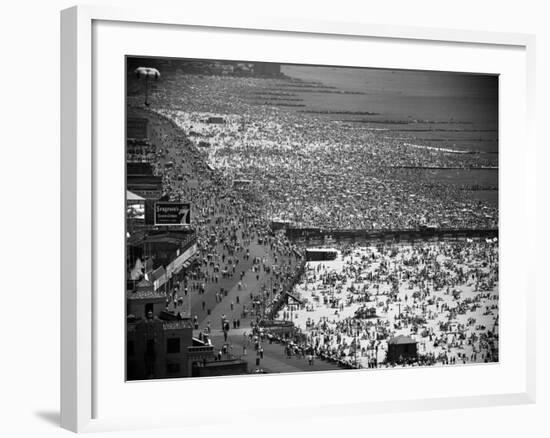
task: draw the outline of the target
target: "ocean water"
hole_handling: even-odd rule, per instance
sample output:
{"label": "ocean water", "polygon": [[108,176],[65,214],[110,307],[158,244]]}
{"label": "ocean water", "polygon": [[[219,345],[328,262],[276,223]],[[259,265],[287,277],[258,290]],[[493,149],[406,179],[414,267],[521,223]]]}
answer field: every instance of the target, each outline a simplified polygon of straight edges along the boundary
{"label": "ocean water", "polygon": [[[331,114],[325,116],[333,119],[352,121],[367,127],[387,129],[395,136],[413,136],[428,146],[455,147],[460,150],[487,153],[498,153],[498,78],[493,75],[479,75],[439,72],[429,72],[313,66],[284,65],[281,71],[288,76],[306,81],[316,81],[338,90],[360,94],[316,93],[298,93],[309,111],[369,112],[377,115]],[[402,122],[393,125],[387,122]]]}
{"label": "ocean water", "polygon": [[[484,155],[489,154],[498,163],[498,76],[458,73],[315,66],[284,65],[281,70],[287,76],[309,82],[315,82],[344,93],[308,92],[296,91],[307,107],[301,109],[314,112],[320,117],[349,122],[366,128],[383,130],[385,135],[423,146],[435,147]],[[498,169],[465,170],[452,169],[441,169],[435,172],[418,170],[429,173],[428,177],[438,181],[487,185],[498,187]],[[486,195],[496,202],[498,192]],[[341,114],[322,114],[327,111],[336,112]],[[350,114],[357,111],[363,114]]]}
{"label": "ocean water", "polygon": [[439,72],[430,72],[313,66],[288,66],[284,65],[281,71],[288,76],[308,81],[317,81],[329,87],[335,87],[339,90],[365,93],[363,94],[335,94],[329,95],[310,93],[305,93],[306,103],[313,108],[322,109],[334,108],[353,111],[370,111],[380,113],[382,117],[398,120],[422,119],[441,122],[454,121],[472,123],[479,127],[498,129],[498,78],[493,75],[485,75]]}

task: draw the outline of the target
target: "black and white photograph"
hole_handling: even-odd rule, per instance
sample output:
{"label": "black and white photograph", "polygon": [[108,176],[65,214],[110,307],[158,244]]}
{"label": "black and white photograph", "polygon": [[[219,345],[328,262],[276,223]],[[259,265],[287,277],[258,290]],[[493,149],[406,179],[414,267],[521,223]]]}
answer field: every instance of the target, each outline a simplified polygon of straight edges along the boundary
{"label": "black and white photograph", "polygon": [[127,56],[126,61],[126,291],[126,379],[130,380],[355,370],[366,372],[392,368],[481,365],[499,362],[499,75],[321,65],[280,64],[243,60],[182,59]]}
{"label": "black and white photograph", "polygon": [[262,437],[382,438],[546,437],[550,407],[548,294],[550,157],[547,137],[550,66],[550,27],[544,2],[528,0],[518,4],[493,0],[364,2],[360,0],[194,1],[95,0],[90,3],[34,0],[8,3],[2,14],[3,65],[3,276],[5,293],[28,298],[29,305],[10,303],[2,318],[2,436],[52,438],[81,434],[119,438],[145,438],[169,435],[197,438],[241,438],[246,434]]}

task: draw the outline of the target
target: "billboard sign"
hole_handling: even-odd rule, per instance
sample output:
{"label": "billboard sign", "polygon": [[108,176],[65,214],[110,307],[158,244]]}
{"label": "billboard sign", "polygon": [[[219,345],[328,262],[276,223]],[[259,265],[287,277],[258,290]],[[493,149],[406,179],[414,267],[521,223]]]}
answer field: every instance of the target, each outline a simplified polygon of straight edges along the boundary
{"label": "billboard sign", "polygon": [[154,225],[169,226],[173,226],[190,225],[190,203],[168,202],[156,202],[154,205]]}

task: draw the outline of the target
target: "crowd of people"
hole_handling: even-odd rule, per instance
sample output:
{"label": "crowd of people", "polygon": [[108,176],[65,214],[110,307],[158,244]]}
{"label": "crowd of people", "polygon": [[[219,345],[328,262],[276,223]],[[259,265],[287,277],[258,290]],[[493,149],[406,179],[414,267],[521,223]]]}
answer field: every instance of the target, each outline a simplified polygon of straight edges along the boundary
{"label": "crowd of people", "polygon": [[[413,131],[392,136],[391,131],[367,129],[361,124],[344,122],[269,105],[255,105],[246,97],[260,89],[274,87],[280,79],[269,79],[184,75],[169,75],[155,95],[158,105],[156,111],[174,121],[189,136],[209,166],[223,174],[228,183],[244,179],[251,182],[250,189],[262,204],[262,213],[267,216],[291,222],[299,226],[333,229],[414,229],[424,225],[452,228],[497,228],[498,210],[496,206],[473,195],[471,190],[452,181],[439,181],[435,184],[428,173],[421,171],[427,168],[483,168],[496,166],[498,156],[457,152],[448,148],[418,147]],[[210,123],[213,118],[220,122]]]}
{"label": "crowd of people", "polygon": [[351,244],[340,244],[341,257],[336,261],[310,262],[302,282],[295,288],[304,303],[293,310],[293,322],[301,331],[306,350],[314,349],[316,355],[368,367],[395,365],[385,361],[389,340],[400,335],[410,336],[418,344],[418,355],[415,364],[489,362],[498,361],[498,242],[494,239],[470,239],[461,241],[421,243],[410,245],[384,244],[368,247]]}
{"label": "crowd of people", "polygon": [[[270,313],[282,291],[287,290],[295,279],[303,265],[303,251],[281,235],[274,235],[260,212],[260,205],[252,199],[244,199],[220,173],[209,168],[193,143],[170,120],[160,116],[149,115],[150,140],[157,145],[156,173],[163,176],[163,195],[167,201],[183,201],[191,203],[191,226],[197,235],[198,262],[181,284],[176,286],[175,297],[191,295],[192,314],[209,325],[213,324],[211,314],[216,305],[225,300],[230,300],[230,314],[224,315],[230,322]],[[249,289],[244,279],[245,273],[251,271],[260,285],[255,290]],[[232,284],[236,284],[239,294],[235,297],[228,297]],[[261,302],[261,306],[253,303]]]}
{"label": "crowd of people", "polygon": [[[168,75],[154,92],[149,114],[149,138],[156,147],[155,174],[163,176],[163,199],[191,203],[191,226],[196,232],[200,260],[176,291],[176,296],[191,294],[195,326],[204,321],[208,330],[217,323],[212,312],[219,302],[230,300],[230,312],[222,317],[236,329],[243,318],[257,321],[267,315],[290,320],[297,328],[292,339],[285,338],[285,352],[337,361],[351,367],[376,367],[387,364],[388,339],[401,334],[411,336],[419,343],[416,364],[484,362],[498,360],[498,242],[482,240],[371,246],[348,243],[339,245],[340,258],[333,262],[304,262],[303,249],[281,233],[274,233],[269,224],[275,220],[292,222],[295,226],[328,229],[405,230],[423,227],[486,229],[498,228],[498,207],[471,196],[464,186],[434,180],[410,167],[448,167],[461,168],[495,166],[494,158],[431,148],[417,148],[409,141],[352,124],[265,105],[255,105],[245,97],[259,88],[275,87],[280,79],[236,78],[193,75]],[[294,291],[303,302],[279,309],[284,291]],[[245,275],[252,275],[258,282],[254,289],[248,288]],[[233,283],[238,285],[236,296],[227,294]]]}

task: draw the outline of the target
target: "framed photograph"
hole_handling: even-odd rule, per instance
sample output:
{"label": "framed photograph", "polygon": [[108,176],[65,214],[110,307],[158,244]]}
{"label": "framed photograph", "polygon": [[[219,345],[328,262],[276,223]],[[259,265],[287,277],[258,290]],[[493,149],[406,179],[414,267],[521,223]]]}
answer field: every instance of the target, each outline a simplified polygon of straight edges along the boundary
{"label": "framed photograph", "polygon": [[[535,402],[534,269],[529,259],[535,242],[533,109],[534,37],[527,35],[242,17],[231,23],[215,16],[75,6],[62,12],[62,325],[62,426],[76,432],[198,424],[214,417],[222,424],[236,414],[266,419],[275,412],[288,418]],[[221,403],[212,403],[212,396],[221,394]],[[261,394],[251,407],[250,394]]]}

